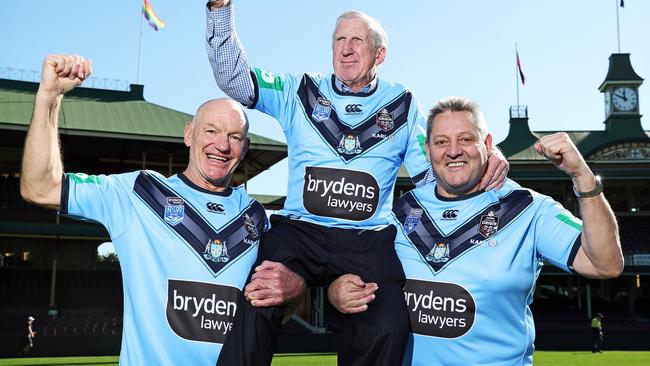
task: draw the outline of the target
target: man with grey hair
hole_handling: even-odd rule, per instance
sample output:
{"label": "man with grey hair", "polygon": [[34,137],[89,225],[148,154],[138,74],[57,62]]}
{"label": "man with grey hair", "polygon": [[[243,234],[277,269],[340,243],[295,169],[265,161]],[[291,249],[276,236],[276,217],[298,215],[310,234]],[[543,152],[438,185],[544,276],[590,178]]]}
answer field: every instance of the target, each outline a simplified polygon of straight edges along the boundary
{"label": "man with grey hair", "polygon": [[[250,108],[254,108],[277,119],[287,138],[289,161],[288,192],[283,211],[271,217],[272,226],[260,247],[258,262],[268,260],[281,262],[300,275],[312,286],[327,286],[340,275],[353,273],[366,281],[378,284],[377,297],[367,312],[344,317],[339,365],[395,365],[400,361],[408,332],[408,320],[402,292],[404,275],[393,246],[395,228],[388,222],[396,178],[402,162],[416,186],[433,179],[423,148],[425,122],[417,102],[409,90],[398,84],[387,82],[377,77],[377,69],[385,60],[387,49],[386,33],[378,22],[363,12],[349,11],[338,17],[332,39],[333,74],[275,74],[249,65],[234,28],[233,6],[229,0],[214,0],[207,4],[207,47],[217,84],[226,94]],[[277,308],[259,309],[257,288],[253,283],[244,289],[248,302],[242,299],[244,311],[238,312],[233,332],[226,343],[219,359],[219,365],[265,365],[270,363],[283,315]],[[502,182],[507,171],[507,162],[494,154],[489,170],[483,181],[483,188],[493,188]]]}
{"label": "man with grey hair", "polygon": [[[616,219],[602,192],[602,186],[566,133],[555,133],[541,137],[533,148],[571,178],[582,221],[552,199],[507,179],[503,187],[487,192],[481,189],[480,183],[493,143],[484,119],[477,105],[463,98],[453,97],[437,102],[428,119],[426,150],[437,179],[434,183],[421,186],[403,195],[394,206],[391,221],[398,229],[395,246],[406,275],[404,290],[412,333],[402,365],[532,365],[535,331],[530,305],[537,277],[544,262],[587,277],[604,279],[618,276],[624,267]],[[342,312],[352,314],[365,311],[360,306],[372,306],[371,293],[363,285],[343,276],[333,283],[328,294],[332,303]]]}

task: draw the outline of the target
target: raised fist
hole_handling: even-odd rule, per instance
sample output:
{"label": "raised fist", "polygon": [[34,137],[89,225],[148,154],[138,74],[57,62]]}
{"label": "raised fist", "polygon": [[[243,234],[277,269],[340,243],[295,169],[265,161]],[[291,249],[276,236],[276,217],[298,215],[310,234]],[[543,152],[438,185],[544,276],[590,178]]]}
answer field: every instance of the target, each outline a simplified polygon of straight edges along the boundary
{"label": "raised fist", "polygon": [[45,58],[43,66],[39,91],[51,97],[56,97],[60,96],[82,84],[83,81],[89,77],[92,72],[91,66],[92,62],[78,55],[50,55]]}

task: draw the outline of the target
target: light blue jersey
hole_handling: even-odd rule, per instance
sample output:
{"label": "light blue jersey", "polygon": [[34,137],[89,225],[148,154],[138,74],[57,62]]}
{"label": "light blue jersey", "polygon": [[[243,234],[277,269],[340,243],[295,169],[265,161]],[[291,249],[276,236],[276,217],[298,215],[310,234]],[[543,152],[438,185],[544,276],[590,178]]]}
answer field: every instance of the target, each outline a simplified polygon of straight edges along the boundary
{"label": "light blue jersey", "polygon": [[397,228],[396,248],[407,278],[404,290],[413,334],[403,365],[490,365],[497,366],[532,365],[533,344],[535,335],[533,319],[529,306],[533,298],[535,283],[544,261],[571,272],[574,258],[580,246],[582,223],[559,204],[550,198],[519,186],[508,179],[503,188],[456,199],[446,199],[435,194],[435,184],[428,184],[406,194],[396,203],[393,212]]}
{"label": "light blue jersey", "polygon": [[120,359],[120,365],[214,365],[226,336],[230,330],[237,307],[238,297],[256,257],[260,235],[269,228],[263,207],[248,196],[242,187],[229,189],[221,194],[200,189],[181,174],[166,178],[155,172],[142,171],[115,175],[88,176],[83,174],[67,174],[64,179],[60,214],[100,222],[108,230],[120,261],[124,292],[124,321]]}
{"label": "light blue jersey", "polygon": [[340,92],[334,85],[334,76],[323,77],[319,74],[302,74],[298,75],[276,74],[253,68],[257,100],[253,102],[254,107],[278,120],[287,138],[289,168],[288,191],[282,215],[331,227],[372,229],[386,226],[389,221],[394,186],[399,169],[403,161],[415,184],[432,179],[423,145],[426,133],[426,122],[414,97],[401,85],[376,80],[376,87],[365,93],[348,94]]}

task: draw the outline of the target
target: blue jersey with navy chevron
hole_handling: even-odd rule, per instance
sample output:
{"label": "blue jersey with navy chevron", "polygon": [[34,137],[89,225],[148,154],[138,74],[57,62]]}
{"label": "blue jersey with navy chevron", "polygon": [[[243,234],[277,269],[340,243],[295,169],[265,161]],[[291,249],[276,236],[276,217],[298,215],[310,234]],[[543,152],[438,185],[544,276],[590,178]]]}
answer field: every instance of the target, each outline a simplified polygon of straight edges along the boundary
{"label": "blue jersey with navy chevron", "polygon": [[535,283],[543,263],[547,262],[567,271],[572,270],[572,264],[580,244],[582,223],[551,198],[521,187],[507,179],[502,189],[476,193],[459,199],[446,199],[435,194],[435,184],[427,184],[404,195],[396,204],[393,211],[394,222],[398,226],[396,249],[407,278],[404,291],[413,334],[403,365],[532,365],[533,344],[535,333],[533,319],[529,306],[533,298]]}
{"label": "blue jersey with navy chevron", "polygon": [[122,174],[91,176],[80,174],[66,174],[63,185],[60,214],[102,223],[109,232],[119,258],[123,281],[124,297],[124,317],[120,365],[214,365],[226,336],[232,327],[232,320],[237,309],[237,299],[256,258],[260,235],[269,228],[263,207],[256,201],[250,198],[242,187],[229,189],[222,193],[209,192],[194,185],[183,174],[166,178],[152,171],[141,171]]}
{"label": "blue jersey with navy chevron", "polygon": [[377,80],[376,88],[367,93],[343,94],[334,86],[334,76],[324,77],[319,74],[304,74],[298,75],[274,74],[253,67],[256,90],[255,108],[277,118],[287,138],[289,169],[287,197],[281,215],[332,227],[377,229],[388,224],[395,181],[402,161],[415,184],[432,179],[423,145],[426,133],[426,122],[417,103],[409,91],[400,85]]}

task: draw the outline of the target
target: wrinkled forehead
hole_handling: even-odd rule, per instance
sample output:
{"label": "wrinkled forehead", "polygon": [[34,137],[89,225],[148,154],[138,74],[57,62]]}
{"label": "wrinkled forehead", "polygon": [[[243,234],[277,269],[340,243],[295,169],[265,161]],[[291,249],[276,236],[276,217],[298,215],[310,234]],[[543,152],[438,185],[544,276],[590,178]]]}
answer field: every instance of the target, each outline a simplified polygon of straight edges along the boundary
{"label": "wrinkled forehead", "polygon": [[480,134],[481,132],[480,126],[475,122],[471,113],[466,111],[446,111],[437,115],[436,115],[431,124],[431,135],[434,136],[440,133],[471,133]]}
{"label": "wrinkled forehead", "polygon": [[247,130],[247,120],[244,113],[240,108],[225,106],[220,108],[217,106],[205,106],[207,107],[200,109],[194,119],[195,126],[208,127],[226,128],[233,129],[240,129],[243,131]]}
{"label": "wrinkled forehead", "polygon": [[357,17],[342,19],[338,25],[335,31],[335,35],[346,34],[354,34],[354,35],[367,37],[370,33],[370,27],[367,21],[361,18]]}

